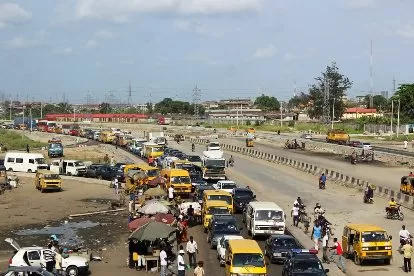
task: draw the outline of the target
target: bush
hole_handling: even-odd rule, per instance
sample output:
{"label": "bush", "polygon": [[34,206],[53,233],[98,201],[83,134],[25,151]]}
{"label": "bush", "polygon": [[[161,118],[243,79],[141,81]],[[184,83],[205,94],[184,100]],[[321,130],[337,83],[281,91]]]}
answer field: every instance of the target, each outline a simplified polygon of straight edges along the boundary
{"label": "bush", "polygon": [[30,139],[24,135],[22,137],[22,133],[8,130],[0,129],[0,144],[1,144],[9,150],[26,150],[26,145],[28,144],[29,145],[30,149],[35,148],[39,148],[47,146],[47,143],[44,143],[36,141]]}

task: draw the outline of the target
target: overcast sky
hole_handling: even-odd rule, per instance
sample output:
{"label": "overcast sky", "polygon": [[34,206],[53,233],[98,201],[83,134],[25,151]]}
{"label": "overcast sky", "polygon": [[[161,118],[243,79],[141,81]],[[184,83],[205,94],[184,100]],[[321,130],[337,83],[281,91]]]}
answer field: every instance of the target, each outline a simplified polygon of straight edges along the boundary
{"label": "overcast sky", "polygon": [[117,99],[126,100],[129,82],[131,82],[133,103],[146,103],[151,94],[153,101],[167,97],[190,101],[193,87],[197,84],[201,91],[203,101],[236,97],[253,97],[263,93],[285,100],[293,95],[295,83],[298,91],[305,91],[330,61],[336,61],[342,73],[348,76],[354,83],[348,94],[354,96],[370,91],[370,41],[373,40],[373,91],[392,90],[394,75],[397,83],[412,81],[414,61],[414,1],[410,0],[169,0],[29,0],[24,1],[0,0],[0,93],[24,100],[60,101],[64,98],[72,102],[85,102],[89,91],[89,101],[103,102],[111,90]]}

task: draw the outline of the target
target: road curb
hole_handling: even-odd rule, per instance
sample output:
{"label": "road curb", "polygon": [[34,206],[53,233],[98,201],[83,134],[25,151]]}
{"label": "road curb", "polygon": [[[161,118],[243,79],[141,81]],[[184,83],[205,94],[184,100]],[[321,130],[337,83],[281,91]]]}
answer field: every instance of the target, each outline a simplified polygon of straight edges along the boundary
{"label": "road curb", "polygon": [[[393,198],[402,206],[409,209],[414,210],[414,197],[406,194],[402,194],[399,190],[393,190],[386,187],[378,186],[373,183],[329,169],[330,168],[320,168],[315,165],[276,155],[258,151],[250,148],[246,148],[227,144],[221,144],[222,149],[238,153],[263,160],[288,166],[308,173],[314,175],[318,175],[323,172],[327,177],[327,179],[335,183],[339,183],[351,188],[362,190],[369,184],[373,184],[376,186],[375,192],[375,196],[387,199]],[[188,137],[190,142],[198,144],[206,144],[208,140]]]}

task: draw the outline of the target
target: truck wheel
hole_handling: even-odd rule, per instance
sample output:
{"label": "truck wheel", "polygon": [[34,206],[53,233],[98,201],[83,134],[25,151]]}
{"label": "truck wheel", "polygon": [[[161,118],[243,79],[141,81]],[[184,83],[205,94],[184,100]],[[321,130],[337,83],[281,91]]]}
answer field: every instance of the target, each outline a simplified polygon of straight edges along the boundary
{"label": "truck wheel", "polygon": [[385,265],[390,265],[391,259],[385,259],[384,262]]}
{"label": "truck wheel", "polygon": [[13,169],[11,168],[8,169],[9,172],[13,172]]}
{"label": "truck wheel", "polygon": [[77,267],[75,266],[69,266],[66,271],[67,275],[70,276],[78,276],[79,272]]}
{"label": "truck wheel", "polygon": [[67,172],[67,176],[71,176],[73,174],[71,172]]}

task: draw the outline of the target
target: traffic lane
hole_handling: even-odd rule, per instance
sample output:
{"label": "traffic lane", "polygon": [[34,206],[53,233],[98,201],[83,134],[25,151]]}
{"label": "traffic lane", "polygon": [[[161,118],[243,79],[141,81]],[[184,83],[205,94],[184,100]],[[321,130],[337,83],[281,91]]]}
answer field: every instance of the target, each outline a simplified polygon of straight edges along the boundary
{"label": "traffic lane", "polygon": [[[235,158],[235,167],[228,168],[228,176],[233,180],[240,184],[252,187],[259,200],[266,201],[274,201],[288,212],[288,217],[294,200],[299,196],[303,199],[310,213],[316,202],[320,202],[327,213],[327,218],[333,225],[334,234],[338,234],[339,239],[343,228],[348,223],[371,223],[381,226],[385,229],[392,235],[398,237],[398,232],[401,226],[401,222],[397,222],[392,223],[384,218],[384,207],[388,204],[384,199],[376,198],[375,203],[370,205],[366,205],[362,203],[362,193],[354,189],[349,189],[339,185],[327,183],[327,189],[322,191],[318,189],[317,181],[317,177],[299,171],[292,168],[237,154],[232,153]],[[370,273],[374,268],[384,272],[384,274],[375,274],[376,276],[389,275],[390,272],[395,274],[401,272],[399,265],[402,261],[401,255],[395,253],[394,260],[391,266],[378,265],[375,263],[368,267],[355,266],[350,260],[346,264],[350,268],[348,273],[364,271],[368,275],[375,275]],[[414,224],[413,213],[405,211],[406,219],[404,222],[410,230]],[[393,240],[393,245],[396,249],[399,243],[398,238]],[[179,149],[184,150],[190,147],[182,144]],[[289,219],[287,223],[293,223]]]}
{"label": "traffic lane", "polygon": [[[297,150],[288,150],[268,143],[255,141],[253,149],[264,152],[270,153],[278,156],[295,159],[300,162],[304,162],[316,165],[321,168],[329,169],[351,176],[371,182],[371,183],[392,189],[397,190],[399,189],[399,181],[403,175],[407,175],[410,170],[407,168],[401,168],[385,166],[379,166],[366,163],[359,163],[353,165],[343,159],[344,160],[338,160],[334,157],[327,155],[325,156],[321,153]],[[220,142],[245,147],[245,142],[239,139],[220,139]],[[341,158],[340,155],[336,158]]]}
{"label": "traffic lane", "polygon": [[[225,271],[225,268],[221,266],[219,261],[217,257],[217,249],[211,249],[210,245],[207,241],[207,234],[205,234],[201,225],[198,226],[192,227],[189,230],[190,235],[192,235],[197,243],[199,248],[199,255],[197,256],[197,260],[203,260],[204,264],[206,275],[224,275]],[[283,266],[279,264],[269,264],[267,267],[267,275],[282,275],[282,270]],[[238,227],[242,228],[241,235],[246,239],[250,239],[247,232],[246,228],[242,221],[242,214],[236,214],[236,216]],[[256,240],[264,253],[265,238],[260,238]],[[185,250],[185,244],[181,244],[184,246]],[[188,262],[188,255],[186,260]]]}

